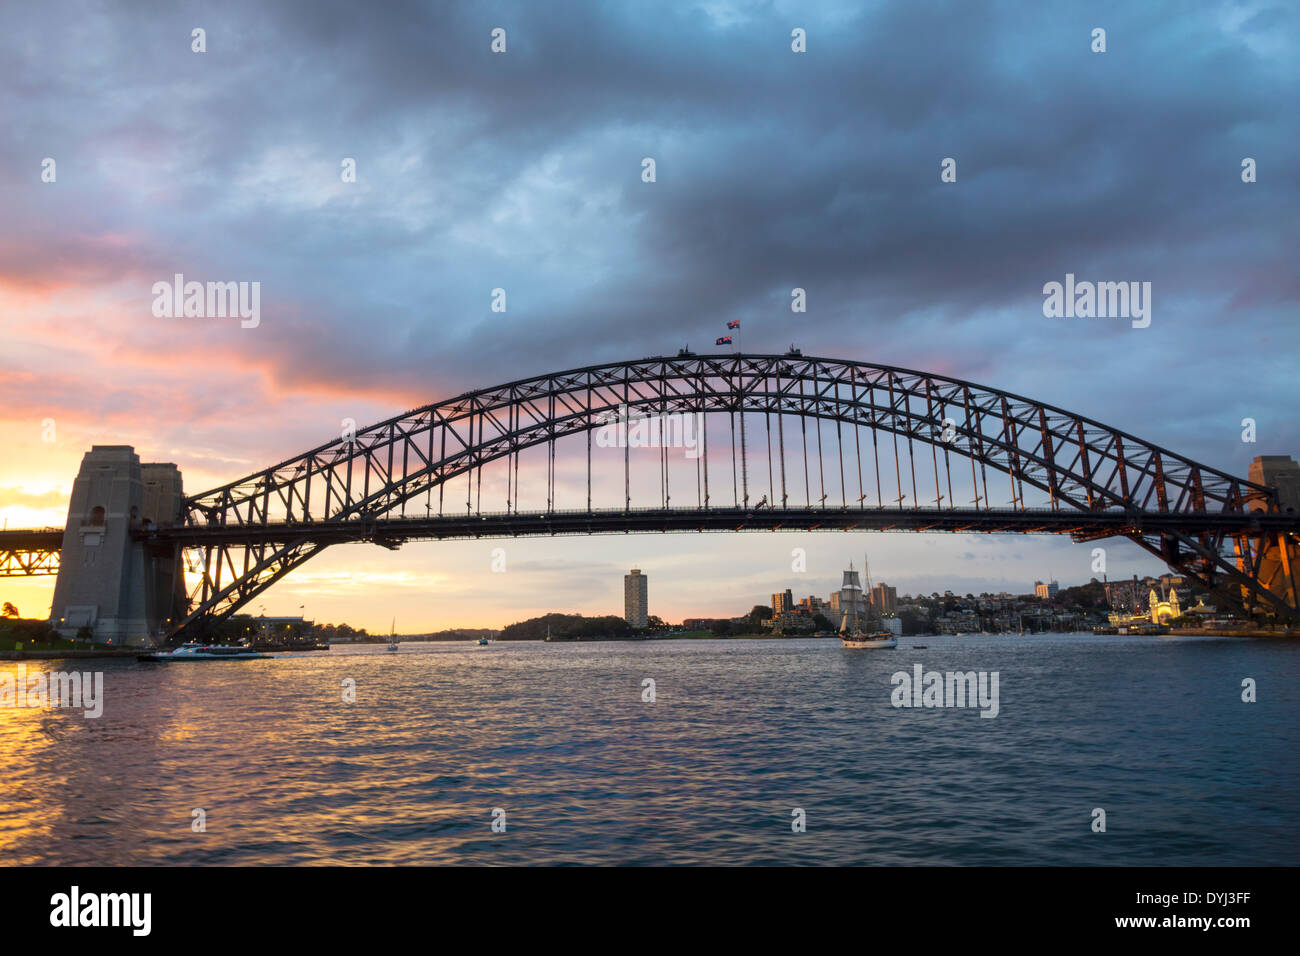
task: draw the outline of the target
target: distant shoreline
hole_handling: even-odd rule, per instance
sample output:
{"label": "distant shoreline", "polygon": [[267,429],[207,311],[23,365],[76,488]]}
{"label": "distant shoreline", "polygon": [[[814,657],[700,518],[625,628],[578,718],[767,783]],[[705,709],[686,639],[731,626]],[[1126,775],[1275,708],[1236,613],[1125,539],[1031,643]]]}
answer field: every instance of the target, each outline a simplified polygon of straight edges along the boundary
{"label": "distant shoreline", "polygon": [[[555,644],[640,643],[651,641],[711,640],[764,640],[771,641],[812,639],[830,641],[838,640],[838,636],[750,634],[736,635],[717,635],[697,633],[636,638],[614,638],[598,637],[579,639],[526,639],[494,640],[493,643],[551,643]],[[0,661],[77,659],[132,659],[147,648],[140,647],[10,650],[0,652]],[[1294,631],[1251,629],[1232,630],[1222,629],[1182,629],[1159,635],[1146,635],[1166,638],[1210,636],[1261,639],[1300,639],[1300,633]],[[983,635],[975,634],[960,636],[963,640],[969,637],[1001,636],[1008,637],[1036,636],[1040,634],[1067,634],[1079,636],[1093,636],[1088,631],[1070,632],[1045,631],[1020,636],[1009,632]],[[442,643],[457,644],[474,643],[466,639],[444,639],[436,640],[415,638],[404,641],[399,636],[398,643]],[[918,634],[900,636],[900,641],[920,640],[957,635]],[[373,646],[387,642],[360,641],[356,642],[336,642],[330,647]]]}

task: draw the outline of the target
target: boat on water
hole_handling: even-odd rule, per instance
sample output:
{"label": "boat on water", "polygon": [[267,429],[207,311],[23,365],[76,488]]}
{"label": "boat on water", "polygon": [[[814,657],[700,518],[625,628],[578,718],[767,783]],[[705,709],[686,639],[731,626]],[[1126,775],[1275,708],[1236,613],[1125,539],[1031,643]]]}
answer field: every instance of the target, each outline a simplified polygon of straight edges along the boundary
{"label": "boat on water", "polygon": [[390,627],[390,633],[387,644],[386,649],[389,652],[395,652],[399,651],[399,643],[397,640],[395,632],[395,618],[394,618]]}
{"label": "boat on water", "polygon": [[892,649],[898,646],[897,639],[887,631],[878,634],[842,638],[842,647],[856,649],[868,649],[872,648],[885,649]]}
{"label": "boat on water", "polygon": [[488,638],[484,637],[480,637],[476,642],[477,646],[488,646],[489,642]]}
{"label": "boat on water", "polygon": [[[840,602],[843,612],[840,633],[842,647],[850,649],[892,649],[898,646],[897,638],[885,628],[872,603],[864,600],[864,595],[858,574],[850,564],[850,569],[844,572],[844,578],[840,593]],[[870,589],[869,564],[863,563]],[[857,610],[860,604],[864,604],[866,611],[860,616]]]}
{"label": "boat on water", "polygon": [[246,645],[206,645],[198,643],[187,643],[170,650],[160,650],[137,655],[137,660],[144,662],[166,662],[212,660],[243,660],[268,658],[272,656],[254,650]]}

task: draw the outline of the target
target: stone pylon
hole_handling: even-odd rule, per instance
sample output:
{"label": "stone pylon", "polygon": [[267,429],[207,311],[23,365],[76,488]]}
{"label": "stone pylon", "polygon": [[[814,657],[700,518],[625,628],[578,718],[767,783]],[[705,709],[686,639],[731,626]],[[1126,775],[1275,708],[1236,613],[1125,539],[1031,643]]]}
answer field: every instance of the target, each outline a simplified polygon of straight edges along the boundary
{"label": "stone pylon", "polygon": [[74,637],[84,628],[89,628],[94,642],[133,645],[154,643],[186,607],[185,584],[178,553],[156,554],[138,535],[151,524],[163,526],[179,521],[183,502],[182,475],[173,463],[141,463],[131,446],[94,446],[84,457],[71,495],[51,613],[51,625],[66,637]]}
{"label": "stone pylon", "polygon": [[[1260,560],[1259,583],[1294,608],[1300,607],[1300,551],[1286,534],[1278,533],[1275,540],[1258,544],[1263,555]],[[1280,507],[1283,512],[1300,513],[1300,465],[1290,456],[1258,456],[1251,462],[1248,477],[1250,481],[1277,489]]]}

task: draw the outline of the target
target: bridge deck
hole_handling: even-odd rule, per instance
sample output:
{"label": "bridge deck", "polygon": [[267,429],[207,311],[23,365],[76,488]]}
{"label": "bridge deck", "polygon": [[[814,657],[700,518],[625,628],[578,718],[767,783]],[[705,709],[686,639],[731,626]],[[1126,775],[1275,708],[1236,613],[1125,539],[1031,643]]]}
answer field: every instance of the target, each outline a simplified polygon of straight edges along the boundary
{"label": "bridge deck", "polygon": [[1288,514],[1186,513],[1043,510],[794,508],[775,509],[745,508],[532,511],[335,521],[277,523],[255,526],[195,526],[160,529],[149,535],[156,540],[191,545],[231,542],[287,542],[305,539],[323,544],[363,541],[395,545],[407,540],[620,533],[738,531],[907,531],[1068,534],[1088,538],[1177,528],[1183,532],[1300,531],[1300,516]]}
{"label": "bridge deck", "polygon": [[41,529],[11,529],[0,530],[0,551],[57,551],[61,550],[64,528],[43,528]]}
{"label": "bridge deck", "polygon": [[[334,521],[275,523],[257,526],[182,526],[135,532],[142,538],[190,546],[226,542],[285,542],[303,539],[329,544],[362,541],[399,544],[404,541],[488,537],[655,532],[762,531],[908,531],[1067,534],[1086,538],[1174,529],[1190,532],[1300,532],[1300,514],[1172,513],[1149,512],[983,509],[732,508],[698,509],[634,509],[531,511]],[[0,530],[0,552],[58,552],[62,546],[63,528]]]}

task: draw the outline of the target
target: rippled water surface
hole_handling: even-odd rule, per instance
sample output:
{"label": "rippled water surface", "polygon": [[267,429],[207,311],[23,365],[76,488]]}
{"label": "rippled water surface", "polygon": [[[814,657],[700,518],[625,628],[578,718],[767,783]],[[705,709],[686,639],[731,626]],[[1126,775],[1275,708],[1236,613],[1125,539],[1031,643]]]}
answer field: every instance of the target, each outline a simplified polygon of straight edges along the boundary
{"label": "rippled water surface", "polygon": [[[1300,713],[1300,643],[1203,638],[1180,639],[1044,635],[905,638],[895,651],[844,651],[836,641],[679,641],[591,644],[406,644],[398,654],[367,646],[254,661],[157,665],[99,661],[27,662],[28,669],[103,670],[106,701],[101,719],[84,719],[79,711],[0,708],[0,864],[534,864],[1300,864],[1300,763],[1293,731]],[[890,676],[917,663],[928,669],[999,671],[1000,714],[987,720],[975,709],[895,709]],[[1241,681],[1258,681],[1258,703],[1241,702]],[[791,832],[792,808],[807,811],[807,833]],[[1107,833],[1089,830],[1095,807],[1107,811]],[[506,833],[491,832],[493,808],[506,810]],[[190,829],[195,807],[206,811],[206,833]],[[341,701],[346,678],[356,681],[356,703]],[[654,679],[657,701],[641,701],[645,678]]]}

